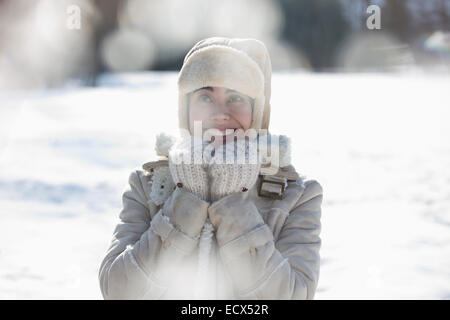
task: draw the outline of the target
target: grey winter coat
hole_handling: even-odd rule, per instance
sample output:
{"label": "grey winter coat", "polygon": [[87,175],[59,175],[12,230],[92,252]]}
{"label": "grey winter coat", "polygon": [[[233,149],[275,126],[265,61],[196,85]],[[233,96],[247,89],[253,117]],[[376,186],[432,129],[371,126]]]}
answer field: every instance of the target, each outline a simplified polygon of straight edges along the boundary
{"label": "grey winter coat", "polygon": [[[129,186],[123,195],[123,208],[119,214],[120,222],[115,229],[110,247],[101,264],[99,275],[101,291],[105,299],[193,299],[198,277],[196,277],[199,235],[208,216],[215,230],[213,245],[210,252],[210,272],[203,276],[207,282],[207,299],[313,299],[319,278],[320,257],[319,252],[320,246],[322,187],[317,181],[299,179],[288,182],[282,201],[259,196],[257,191],[261,176],[253,188],[247,191],[226,196],[210,204],[200,199],[181,187],[176,187],[164,203],[157,206],[150,196],[153,182],[151,175],[140,169],[135,169],[129,177]],[[285,168],[290,172],[295,172],[294,166],[290,165]]]}

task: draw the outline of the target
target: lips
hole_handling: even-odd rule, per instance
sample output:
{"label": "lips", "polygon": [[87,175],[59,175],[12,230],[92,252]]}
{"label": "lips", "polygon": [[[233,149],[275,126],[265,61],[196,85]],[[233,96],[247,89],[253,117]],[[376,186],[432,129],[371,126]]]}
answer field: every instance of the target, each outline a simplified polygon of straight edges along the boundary
{"label": "lips", "polygon": [[[220,139],[218,134],[214,136],[212,136],[212,140],[210,141],[214,141],[218,142],[221,141],[224,145],[227,141],[228,137],[234,136],[236,132],[239,128],[226,127],[222,127],[218,126],[210,129],[215,129],[220,131],[222,133],[221,135],[221,139]],[[228,129],[229,133],[227,131]]]}
{"label": "lips", "polygon": [[234,133],[237,129],[238,128],[223,127],[217,127],[215,128],[221,131],[225,131],[224,132],[227,130],[233,130]]}

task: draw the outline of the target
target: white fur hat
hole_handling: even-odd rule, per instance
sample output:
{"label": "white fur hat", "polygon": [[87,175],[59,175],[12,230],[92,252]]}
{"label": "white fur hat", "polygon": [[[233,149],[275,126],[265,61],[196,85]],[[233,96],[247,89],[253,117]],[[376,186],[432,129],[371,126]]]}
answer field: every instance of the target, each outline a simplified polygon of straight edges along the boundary
{"label": "white fur hat", "polygon": [[224,87],[236,90],[255,99],[251,128],[258,129],[268,129],[270,116],[271,74],[271,63],[269,54],[266,47],[261,41],[254,39],[249,39],[214,37],[198,41],[186,56],[178,77],[179,103],[179,129],[189,129],[187,102],[187,93],[200,88],[210,86]]}

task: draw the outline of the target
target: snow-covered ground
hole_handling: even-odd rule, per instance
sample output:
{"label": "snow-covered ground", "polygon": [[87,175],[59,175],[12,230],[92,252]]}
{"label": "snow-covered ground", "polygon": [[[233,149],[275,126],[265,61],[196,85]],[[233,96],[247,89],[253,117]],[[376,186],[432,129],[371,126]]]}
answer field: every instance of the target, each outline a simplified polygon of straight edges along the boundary
{"label": "snow-covered ground", "polygon": [[[294,146],[293,161],[298,171],[318,180],[324,188],[324,201],[322,211],[322,265],[316,299],[450,299],[450,76],[398,75],[315,75],[300,73],[277,73],[273,77],[271,133],[290,135]],[[104,75],[99,88],[78,88],[28,93],[2,93],[0,99],[0,299],[101,299],[97,277],[99,265],[106,251],[121,208],[121,197],[130,171],[153,158],[155,135],[160,131],[177,134],[177,100],[176,73],[147,73],[109,77]]]}

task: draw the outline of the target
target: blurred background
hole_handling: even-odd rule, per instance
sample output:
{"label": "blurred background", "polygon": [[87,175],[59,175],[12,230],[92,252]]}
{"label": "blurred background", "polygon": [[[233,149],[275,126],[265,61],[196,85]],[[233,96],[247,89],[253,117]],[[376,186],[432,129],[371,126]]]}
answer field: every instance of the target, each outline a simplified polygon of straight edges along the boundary
{"label": "blurred background", "polygon": [[[57,87],[74,81],[83,85],[96,85],[101,74],[105,72],[121,72],[155,70],[179,70],[185,54],[195,42],[207,37],[217,35],[229,37],[252,37],[262,40],[270,50],[274,71],[298,69],[307,71],[320,72],[427,70],[438,72],[449,72],[450,46],[450,2],[446,0],[423,1],[419,0],[278,0],[232,0],[228,1],[208,0],[169,0],[165,1],[149,0],[72,0],[52,1],[0,0],[0,85],[9,88]],[[366,9],[371,5],[376,5],[380,10],[380,29],[369,29],[366,22],[371,14]]]}
{"label": "blurred background", "polygon": [[0,299],[101,299],[97,277],[98,269],[108,247],[121,207],[121,197],[131,171],[154,158],[155,135],[162,131],[177,135],[177,74],[189,49],[199,40],[213,36],[260,39],[267,45],[273,65],[271,132],[290,136],[293,144],[293,164],[299,172],[319,181],[324,189],[322,224],[321,274],[315,299],[450,299],[450,125],[450,0],[188,0],[0,0]]}

